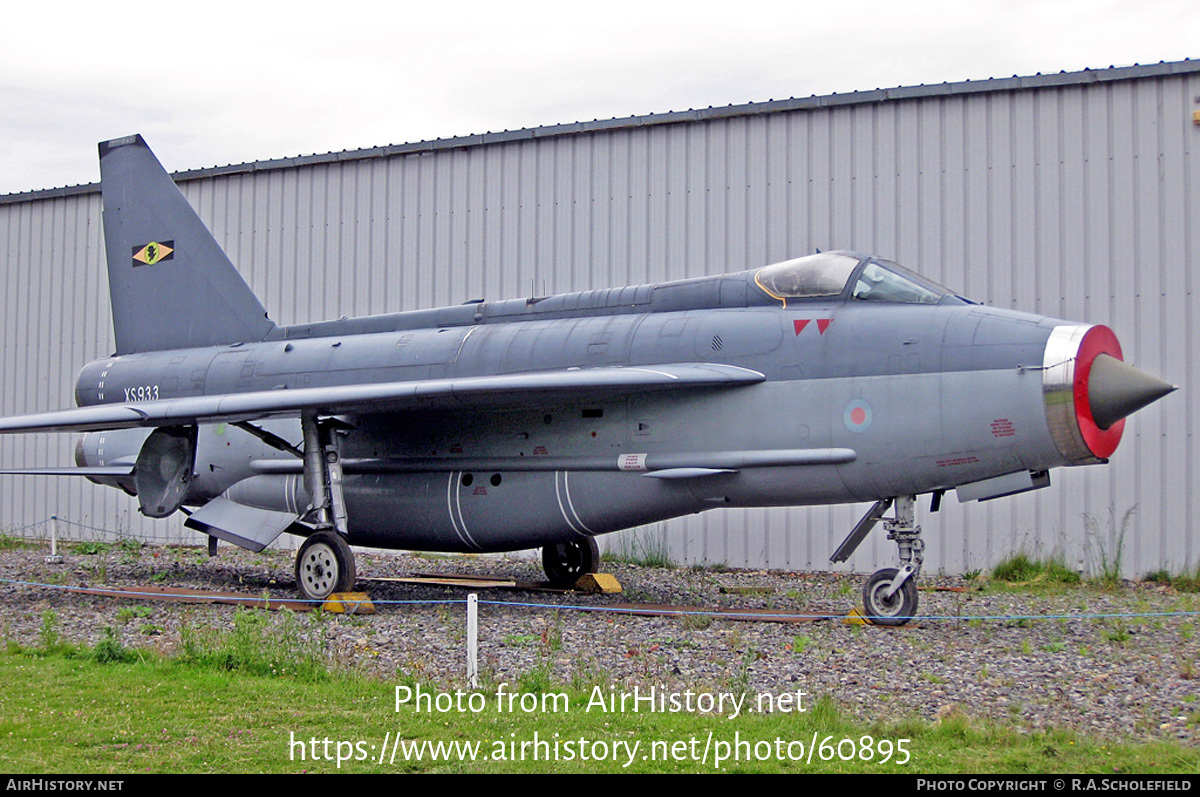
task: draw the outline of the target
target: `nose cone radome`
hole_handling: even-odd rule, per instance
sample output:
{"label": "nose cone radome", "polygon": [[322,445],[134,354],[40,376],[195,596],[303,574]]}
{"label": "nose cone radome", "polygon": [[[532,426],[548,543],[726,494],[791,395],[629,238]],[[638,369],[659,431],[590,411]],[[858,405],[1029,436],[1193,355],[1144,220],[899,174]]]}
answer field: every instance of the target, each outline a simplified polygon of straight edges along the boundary
{"label": "nose cone radome", "polygon": [[1096,357],[1091,366],[1088,382],[1088,396],[1092,418],[1101,429],[1109,429],[1117,422],[1175,390],[1176,386],[1152,376],[1108,354],[1100,353]]}

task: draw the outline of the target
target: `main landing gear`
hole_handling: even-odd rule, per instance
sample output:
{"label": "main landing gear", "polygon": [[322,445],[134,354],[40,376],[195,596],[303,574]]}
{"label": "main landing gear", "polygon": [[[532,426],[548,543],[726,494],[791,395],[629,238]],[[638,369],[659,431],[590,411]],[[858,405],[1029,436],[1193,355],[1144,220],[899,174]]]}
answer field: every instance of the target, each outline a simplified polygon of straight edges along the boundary
{"label": "main landing gear", "polygon": [[305,486],[313,502],[303,521],[317,529],[299,549],[295,567],[297,588],[303,598],[321,602],[332,594],[352,590],[356,580],[356,567],[353,553],[346,541],[347,515],[342,486],[343,477],[338,438],[343,424],[333,418],[319,418],[313,414],[305,414],[302,418],[304,441],[303,457]]}
{"label": "main landing gear", "polygon": [[598,546],[594,539],[589,537],[581,540],[573,540],[543,547],[542,556],[544,570],[551,584],[558,587],[572,587],[582,575],[595,572],[600,559]]}
{"label": "main landing gear", "polygon": [[[901,568],[882,568],[869,577],[863,588],[863,607],[866,616],[875,624],[891,626],[903,625],[916,616],[918,601],[916,583],[923,561],[924,541],[920,538],[921,528],[915,522],[915,496],[900,496],[895,498],[878,501],[859,522],[831,558],[831,562],[841,562],[848,559],[875,525],[882,519],[889,538],[898,544]],[[885,520],[884,515],[894,503],[895,509],[893,518]]]}
{"label": "main landing gear", "polygon": [[340,534],[332,531],[321,531],[310,536],[300,548],[296,561],[296,580],[298,589],[307,600],[323,600],[331,594],[350,591],[354,586],[356,578],[356,568],[353,552]]}

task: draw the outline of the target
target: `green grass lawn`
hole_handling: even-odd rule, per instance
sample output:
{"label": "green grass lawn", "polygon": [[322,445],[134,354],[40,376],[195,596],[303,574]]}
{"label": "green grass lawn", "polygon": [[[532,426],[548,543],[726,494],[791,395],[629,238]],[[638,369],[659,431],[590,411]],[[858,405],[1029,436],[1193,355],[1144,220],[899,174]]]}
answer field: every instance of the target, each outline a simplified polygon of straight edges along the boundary
{"label": "green grass lawn", "polygon": [[[178,657],[165,659],[105,641],[88,650],[60,643],[49,628],[40,647],[9,646],[0,656],[0,762],[12,773],[238,772],[585,772],[656,771],[1003,773],[1095,772],[1194,773],[1200,770],[1200,749],[1168,742],[1114,744],[1068,733],[1027,733],[954,715],[938,723],[914,720],[892,725],[866,724],[845,716],[828,699],[789,713],[745,713],[733,718],[703,714],[588,710],[596,685],[557,686],[543,677],[528,678],[510,690],[565,695],[554,710],[521,711],[518,697],[512,709],[497,710],[496,685],[482,688],[475,699],[479,712],[396,705],[397,684],[354,673],[334,673],[311,666],[310,649],[283,641],[250,611],[234,631],[193,640]],[[422,760],[406,757],[395,741],[459,744],[432,761],[433,748],[424,747]]]}

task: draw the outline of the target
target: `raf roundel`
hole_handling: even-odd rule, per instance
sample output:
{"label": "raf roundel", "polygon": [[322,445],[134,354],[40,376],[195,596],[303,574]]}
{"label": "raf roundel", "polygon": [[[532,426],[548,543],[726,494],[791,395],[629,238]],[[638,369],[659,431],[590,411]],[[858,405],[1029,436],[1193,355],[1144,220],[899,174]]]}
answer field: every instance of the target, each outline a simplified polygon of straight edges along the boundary
{"label": "raf roundel", "polygon": [[848,403],[843,414],[844,424],[849,431],[859,433],[866,431],[872,425],[873,413],[870,404],[860,399],[855,399]]}

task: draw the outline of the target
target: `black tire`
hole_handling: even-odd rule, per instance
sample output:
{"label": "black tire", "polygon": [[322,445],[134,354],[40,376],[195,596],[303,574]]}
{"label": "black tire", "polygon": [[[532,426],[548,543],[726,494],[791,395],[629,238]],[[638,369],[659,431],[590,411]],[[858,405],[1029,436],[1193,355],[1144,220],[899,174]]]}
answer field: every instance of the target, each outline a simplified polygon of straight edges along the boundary
{"label": "black tire", "polygon": [[356,579],[356,569],[353,553],[341,535],[335,532],[323,531],[310,536],[301,547],[296,558],[296,581],[297,589],[302,597],[309,600],[323,600],[332,594],[353,590]]}
{"label": "black tire", "polygon": [[872,574],[866,582],[863,589],[863,604],[866,616],[875,624],[889,626],[900,626],[905,624],[916,615],[918,603],[918,594],[914,578],[910,578],[903,583],[898,591],[888,599],[884,596],[900,573],[897,568],[884,568]]}
{"label": "black tire", "polygon": [[562,587],[572,587],[583,574],[595,572],[600,559],[598,545],[592,537],[584,540],[575,540],[543,547],[542,556],[544,570],[551,584]]}

